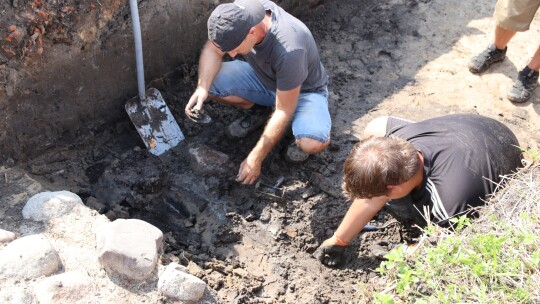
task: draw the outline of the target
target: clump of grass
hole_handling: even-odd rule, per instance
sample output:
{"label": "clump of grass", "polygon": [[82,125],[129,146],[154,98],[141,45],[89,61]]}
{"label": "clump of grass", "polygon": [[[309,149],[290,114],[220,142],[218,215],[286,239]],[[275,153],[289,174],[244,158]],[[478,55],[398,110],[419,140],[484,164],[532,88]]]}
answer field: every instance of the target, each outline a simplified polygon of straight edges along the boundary
{"label": "clump of grass", "polygon": [[514,175],[506,177],[498,186],[498,190],[481,210],[479,218],[472,221],[464,217],[455,219],[454,229],[446,229],[430,224],[424,229],[424,236],[412,253],[401,249],[390,252],[377,270],[384,275],[387,285],[385,290],[373,293],[373,302],[378,303],[540,303],[540,166],[536,164]]}

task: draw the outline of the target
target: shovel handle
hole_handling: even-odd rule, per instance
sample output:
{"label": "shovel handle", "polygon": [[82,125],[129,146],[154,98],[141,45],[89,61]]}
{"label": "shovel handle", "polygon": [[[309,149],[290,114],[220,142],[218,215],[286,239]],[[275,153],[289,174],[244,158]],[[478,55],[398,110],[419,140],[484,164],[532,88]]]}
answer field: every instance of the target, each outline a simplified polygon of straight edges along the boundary
{"label": "shovel handle", "polygon": [[143,58],[142,40],[141,35],[141,31],[139,17],[137,0],[129,0],[130,5],[132,22],[134,37],[135,54],[136,58],[137,78],[138,90],[139,98],[142,103],[145,99],[144,67]]}

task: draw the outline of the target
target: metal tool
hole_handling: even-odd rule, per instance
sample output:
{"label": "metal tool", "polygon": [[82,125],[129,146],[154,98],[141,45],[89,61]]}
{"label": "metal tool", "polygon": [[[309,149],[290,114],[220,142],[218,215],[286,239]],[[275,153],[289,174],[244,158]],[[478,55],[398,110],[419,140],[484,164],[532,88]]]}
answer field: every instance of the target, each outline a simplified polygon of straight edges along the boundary
{"label": "metal tool", "polygon": [[255,188],[254,192],[256,197],[262,197],[274,200],[282,200],[285,194],[285,188],[281,187],[285,179],[283,176],[280,176],[273,185],[265,183],[260,180],[255,184]]}
{"label": "metal tool", "polygon": [[397,221],[390,221],[382,226],[368,225],[370,224],[365,225],[361,231],[362,232],[369,232],[383,230],[387,228],[389,226],[398,223]]}
{"label": "metal tool", "polygon": [[187,115],[188,118],[194,122],[204,124],[209,124],[212,120],[212,119],[207,113],[202,110],[192,109],[190,115]]}
{"label": "metal tool", "polygon": [[151,153],[158,156],[176,145],[185,138],[173,116],[166,104],[159,90],[150,87],[145,93],[144,72],[141,31],[137,4],[137,0],[129,0],[133,27],[137,72],[138,96],[127,101],[125,105],[125,109],[147,148]]}

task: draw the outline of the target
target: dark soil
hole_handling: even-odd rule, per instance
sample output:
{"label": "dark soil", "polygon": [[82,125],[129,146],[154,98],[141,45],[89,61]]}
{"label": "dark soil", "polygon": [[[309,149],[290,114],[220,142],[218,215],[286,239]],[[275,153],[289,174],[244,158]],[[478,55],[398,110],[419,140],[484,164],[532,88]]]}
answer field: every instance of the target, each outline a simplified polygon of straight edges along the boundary
{"label": "dark soil", "polygon": [[[362,233],[349,247],[344,264],[335,269],[324,267],[311,256],[320,243],[334,232],[349,204],[341,193],[342,164],[358,136],[358,118],[391,113],[415,120],[455,111],[456,105],[432,105],[430,110],[418,111],[405,104],[384,108],[378,105],[388,96],[415,82],[414,77],[423,64],[443,53],[453,41],[447,41],[423,56],[412,69],[403,68],[413,54],[400,51],[409,42],[422,40],[419,29],[425,20],[424,12],[431,0],[404,0],[387,3],[347,0],[329,2],[315,9],[303,19],[310,28],[319,44],[323,62],[331,75],[330,100],[334,126],[331,146],[324,152],[311,157],[304,164],[289,164],[282,158],[283,150],[293,140],[289,133],[264,162],[261,180],[271,185],[280,177],[284,177],[285,197],[281,200],[255,196],[254,187],[241,185],[233,181],[239,166],[259,137],[261,130],[243,139],[228,139],[224,131],[227,125],[243,113],[209,100],[204,107],[213,120],[211,124],[198,124],[185,117],[183,109],[197,81],[197,64],[187,63],[150,84],[161,91],[186,138],[180,145],[157,158],[147,151],[126,114],[125,119],[67,146],[50,148],[49,152],[22,165],[34,177],[47,185],[52,190],[69,190],[78,194],[87,205],[105,214],[112,220],[119,218],[139,218],[155,225],[165,233],[167,245],[164,262],[177,256],[183,264],[194,261],[202,269],[197,275],[207,282],[223,303],[341,303],[355,300],[359,283],[376,282],[377,274],[375,270],[381,262],[370,249],[379,242],[401,243],[412,239],[404,227],[394,225],[383,231]],[[14,44],[4,45],[4,56],[28,56],[33,52],[39,52],[41,24],[60,42],[68,41],[73,29],[63,26],[72,15],[69,6],[81,7],[78,1],[58,1],[58,14],[49,14],[50,22],[44,25],[40,20],[39,6],[32,11],[33,21],[20,20],[21,35]],[[192,169],[188,149],[192,144],[200,144],[229,156],[231,167],[226,173],[208,176],[199,175]],[[381,225],[392,220],[383,210],[370,224]],[[33,33],[38,33],[35,44],[30,43]],[[474,106],[460,112],[477,112]],[[10,5],[3,3],[0,8],[12,9]],[[19,0],[19,5],[31,2]],[[401,65],[401,73],[394,72]]]}

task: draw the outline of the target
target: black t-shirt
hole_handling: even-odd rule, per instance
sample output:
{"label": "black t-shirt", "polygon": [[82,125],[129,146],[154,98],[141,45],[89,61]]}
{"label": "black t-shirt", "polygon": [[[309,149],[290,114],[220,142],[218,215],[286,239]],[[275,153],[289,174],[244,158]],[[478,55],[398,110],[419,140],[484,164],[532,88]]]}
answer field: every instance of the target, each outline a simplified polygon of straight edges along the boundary
{"label": "black t-shirt", "polygon": [[423,212],[424,205],[428,207],[431,213],[432,220],[436,223],[446,225],[449,218],[467,213],[471,208],[483,205],[490,194],[494,192],[497,185],[501,180],[501,175],[506,175],[516,171],[521,164],[521,151],[515,135],[503,124],[493,119],[477,115],[464,115],[460,114],[440,117],[414,123],[390,117],[387,124],[387,136],[391,135],[410,141],[424,156],[424,177],[422,187],[414,190],[406,197],[393,201],[397,202],[412,201],[417,210]]}

